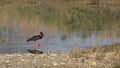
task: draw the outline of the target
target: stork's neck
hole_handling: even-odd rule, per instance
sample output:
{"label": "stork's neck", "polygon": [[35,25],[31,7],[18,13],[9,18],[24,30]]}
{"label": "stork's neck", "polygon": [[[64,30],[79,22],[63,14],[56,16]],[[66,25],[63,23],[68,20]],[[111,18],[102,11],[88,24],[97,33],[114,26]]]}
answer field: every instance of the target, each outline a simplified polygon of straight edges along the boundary
{"label": "stork's neck", "polygon": [[44,35],[45,34],[41,34],[39,35],[43,37]]}

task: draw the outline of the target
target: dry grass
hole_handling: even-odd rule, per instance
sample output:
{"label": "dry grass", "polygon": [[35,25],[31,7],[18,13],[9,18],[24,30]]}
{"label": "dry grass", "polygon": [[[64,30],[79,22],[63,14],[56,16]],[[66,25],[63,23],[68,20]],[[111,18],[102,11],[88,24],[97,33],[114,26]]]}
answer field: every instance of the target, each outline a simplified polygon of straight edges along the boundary
{"label": "dry grass", "polygon": [[[22,25],[21,31],[26,32],[32,32],[29,30],[33,30],[33,32],[36,32],[41,30],[48,31],[58,31],[57,29],[64,31],[68,31],[77,30],[75,31],[84,30],[88,31],[91,30],[107,30],[116,31],[116,33],[119,29],[119,20],[120,16],[119,13],[120,9],[115,6],[113,6],[117,4],[119,8],[119,5],[120,1],[115,1],[111,0],[107,1],[101,0],[97,0],[97,1],[101,3],[99,4],[100,6],[96,8],[89,5],[87,4],[96,1],[96,0],[84,0],[86,1],[80,0],[11,0],[13,1],[7,0],[1,0],[0,3],[0,25],[1,23],[0,27],[2,31],[2,29],[7,29],[15,31],[14,29],[19,26],[20,28],[19,24]],[[40,28],[44,23],[49,29],[46,29]],[[114,7],[115,10],[111,9]],[[23,28],[25,29],[22,29]]]}
{"label": "dry grass", "polygon": [[106,65],[105,68],[120,68],[120,57],[119,59],[120,55],[120,44],[114,44],[116,45],[101,47],[91,48],[87,50],[83,50],[85,51],[79,49],[77,50],[71,50],[71,53],[70,51],[69,56],[76,58],[79,58],[84,57],[89,60],[90,59],[94,59],[94,60],[102,63]]}

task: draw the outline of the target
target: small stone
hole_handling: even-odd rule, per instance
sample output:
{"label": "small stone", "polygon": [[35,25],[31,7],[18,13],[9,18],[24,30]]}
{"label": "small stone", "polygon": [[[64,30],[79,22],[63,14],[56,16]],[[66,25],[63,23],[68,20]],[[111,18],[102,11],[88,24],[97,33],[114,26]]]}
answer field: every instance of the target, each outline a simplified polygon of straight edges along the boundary
{"label": "small stone", "polygon": [[95,62],[91,62],[92,67],[93,66],[96,66],[98,64]]}
{"label": "small stone", "polygon": [[57,55],[58,54],[52,54],[49,56],[53,56],[53,57]]}
{"label": "small stone", "polygon": [[65,63],[63,62],[61,62],[61,65],[65,65]]}
{"label": "small stone", "polygon": [[58,63],[57,62],[53,62],[53,66],[58,66]]}

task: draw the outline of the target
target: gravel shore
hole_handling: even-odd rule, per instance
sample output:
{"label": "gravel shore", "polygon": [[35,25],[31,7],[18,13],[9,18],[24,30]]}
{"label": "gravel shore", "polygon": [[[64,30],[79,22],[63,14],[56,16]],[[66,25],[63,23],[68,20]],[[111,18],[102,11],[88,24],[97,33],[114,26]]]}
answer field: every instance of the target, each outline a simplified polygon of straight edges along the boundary
{"label": "gravel shore", "polygon": [[[96,53],[87,54],[85,57],[85,55],[80,57],[81,58],[73,58],[71,57],[67,54],[32,54],[28,53],[22,54],[0,54],[0,68],[113,68],[112,66],[114,65],[112,61],[110,60],[114,60],[114,62],[116,57],[117,57],[117,54],[113,52],[109,53],[107,53],[103,56],[105,57],[101,59],[96,59],[96,55],[97,57]],[[116,56],[113,57],[112,55],[116,55]],[[89,58],[88,56],[89,54]]]}

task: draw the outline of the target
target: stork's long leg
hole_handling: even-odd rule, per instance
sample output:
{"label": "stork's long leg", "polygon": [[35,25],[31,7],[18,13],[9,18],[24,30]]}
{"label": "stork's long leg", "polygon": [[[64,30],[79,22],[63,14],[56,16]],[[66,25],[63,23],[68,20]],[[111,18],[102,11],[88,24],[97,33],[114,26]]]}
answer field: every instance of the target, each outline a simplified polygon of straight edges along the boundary
{"label": "stork's long leg", "polygon": [[40,40],[38,43],[38,49],[40,49]]}
{"label": "stork's long leg", "polygon": [[34,48],[36,51],[36,40],[34,43]]}

